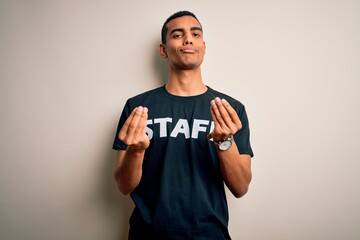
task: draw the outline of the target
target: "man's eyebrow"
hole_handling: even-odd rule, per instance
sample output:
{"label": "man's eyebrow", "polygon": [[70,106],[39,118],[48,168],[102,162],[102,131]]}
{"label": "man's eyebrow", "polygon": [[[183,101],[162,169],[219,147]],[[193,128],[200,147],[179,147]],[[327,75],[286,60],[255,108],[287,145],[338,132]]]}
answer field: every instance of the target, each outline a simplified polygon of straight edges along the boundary
{"label": "man's eyebrow", "polygon": [[173,29],[170,33],[171,34],[178,31],[180,32],[184,32],[184,29],[182,28],[177,28]]}
{"label": "man's eyebrow", "polygon": [[191,29],[192,31],[197,30],[202,32],[202,28],[200,27],[192,27]]}
{"label": "man's eyebrow", "polygon": [[[184,32],[185,31],[184,28],[174,28],[176,29],[171,30],[170,34],[171,34],[178,31],[179,32]],[[191,27],[190,30],[193,31],[198,30],[196,31],[201,31],[202,33],[202,28],[200,27]]]}

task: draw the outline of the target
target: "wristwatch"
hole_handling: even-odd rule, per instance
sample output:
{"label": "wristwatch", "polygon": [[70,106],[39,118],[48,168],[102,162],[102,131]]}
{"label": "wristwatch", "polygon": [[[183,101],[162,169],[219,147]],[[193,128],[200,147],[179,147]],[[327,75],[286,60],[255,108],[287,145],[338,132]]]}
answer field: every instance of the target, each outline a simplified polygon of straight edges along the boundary
{"label": "wristwatch", "polygon": [[233,136],[229,136],[229,137],[223,140],[218,141],[214,140],[213,140],[215,144],[218,148],[220,150],[224,151],[230,148],[232,144],[232,142]]}

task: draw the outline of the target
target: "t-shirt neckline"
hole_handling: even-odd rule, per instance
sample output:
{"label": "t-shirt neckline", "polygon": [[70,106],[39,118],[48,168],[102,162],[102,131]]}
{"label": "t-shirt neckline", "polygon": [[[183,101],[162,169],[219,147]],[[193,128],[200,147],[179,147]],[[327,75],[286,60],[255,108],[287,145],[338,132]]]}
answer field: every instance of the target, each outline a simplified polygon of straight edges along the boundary
{"label": "t-shirt neckline", "polygon": [[166,86],[166,84],[161,87],[163,94],[167,97],[171,98],[175,100],[187,101],[194,100],[198,98],[200,98],[208,93],[211,89],[210,87],[206,85],[207,89],[205,92],[197,95],[187,96],[182,96],[174,95],[168,92],[165,86]]}

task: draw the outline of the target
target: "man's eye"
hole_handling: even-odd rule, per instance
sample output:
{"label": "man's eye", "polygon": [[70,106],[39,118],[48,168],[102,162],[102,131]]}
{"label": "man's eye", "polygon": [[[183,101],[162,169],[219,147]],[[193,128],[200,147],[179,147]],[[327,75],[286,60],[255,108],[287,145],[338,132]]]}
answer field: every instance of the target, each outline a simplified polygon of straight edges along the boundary
{"label": "man's eye", "polygon": [[183,37],[182,36],[182,34],[176,34],[172,36],[175,38],[175,39]]}

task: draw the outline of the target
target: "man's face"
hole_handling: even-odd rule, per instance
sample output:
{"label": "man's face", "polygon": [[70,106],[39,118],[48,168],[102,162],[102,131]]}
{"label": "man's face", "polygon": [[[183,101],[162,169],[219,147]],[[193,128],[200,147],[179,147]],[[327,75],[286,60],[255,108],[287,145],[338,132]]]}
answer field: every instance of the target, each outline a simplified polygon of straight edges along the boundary
{"label": "man's face", "polygon": [[162,56],[167,57],[169,61],[170,67],[176,70],[185,70],[194,69],[199,67],[203,61],[204,56],[206,47],[203,39],[203,35],[201,26],[198,21],[194,18],[190,16],[184,16],[171,20],[167,25],[168,30],[166,37],[166,44],[161,44],[160,48],[160,52]]}

